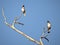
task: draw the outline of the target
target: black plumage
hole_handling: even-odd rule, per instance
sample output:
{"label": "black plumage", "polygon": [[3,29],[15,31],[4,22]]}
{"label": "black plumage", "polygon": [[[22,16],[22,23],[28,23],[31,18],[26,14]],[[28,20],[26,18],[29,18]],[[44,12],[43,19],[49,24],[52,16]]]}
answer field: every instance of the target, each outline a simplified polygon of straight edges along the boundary
{"label": "black plumage", "polygon": [[18,22],[14,22],[17,24],[23,25],[25,24]]}
{"label": "black plumage", "polygon": [[49,42],[48,38],[45,37],[41,37],[42,40],[43,38],[47,40]]}

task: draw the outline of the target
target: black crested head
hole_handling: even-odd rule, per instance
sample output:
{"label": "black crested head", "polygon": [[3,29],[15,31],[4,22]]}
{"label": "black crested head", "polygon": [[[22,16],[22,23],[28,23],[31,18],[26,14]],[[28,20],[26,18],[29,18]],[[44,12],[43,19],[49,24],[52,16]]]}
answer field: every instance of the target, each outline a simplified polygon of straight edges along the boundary
{"label": "black crested head", "polygon": [[47,22],[48,23],[50,23],[49,19]]}
{"label": "black crested head", "polygon": [[24,7],[24,6],[25,5],[21,6]]}

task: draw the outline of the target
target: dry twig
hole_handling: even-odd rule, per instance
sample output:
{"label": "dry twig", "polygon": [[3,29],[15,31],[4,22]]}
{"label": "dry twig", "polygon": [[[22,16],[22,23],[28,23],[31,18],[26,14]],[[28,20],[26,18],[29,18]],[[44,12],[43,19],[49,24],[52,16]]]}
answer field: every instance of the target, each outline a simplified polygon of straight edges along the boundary
{"label": "dry twig", "polygon": [[12,25],[7,22],[6,20],[6,16],[4,14],[4,9],[2,7],[2,14],[4,18],[5,22],[5,24],[14,30],[20,34],[24,36],[31,41],[34,42],[39,45],[43,45],[43,43],[40,37],[40,42],[32,38],[21,31],[15,28],[14,25],[16,20],[20,18],[14,19],[14,20]]}

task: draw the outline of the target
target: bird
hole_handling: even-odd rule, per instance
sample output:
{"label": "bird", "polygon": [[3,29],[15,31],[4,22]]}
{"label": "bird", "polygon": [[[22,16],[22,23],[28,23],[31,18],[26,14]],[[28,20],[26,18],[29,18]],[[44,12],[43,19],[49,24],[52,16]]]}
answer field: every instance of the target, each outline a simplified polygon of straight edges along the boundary
{"label": "bird", "polygon": [[22,5],[22,9],[21,10],[24,15],[25,16],[26,16],[26,12],[25,7],[26,6]]}
{"label": "bird", "polygon": [[47,23],[48,33],[50,33],[51,25],[50,21],[48,19]]}

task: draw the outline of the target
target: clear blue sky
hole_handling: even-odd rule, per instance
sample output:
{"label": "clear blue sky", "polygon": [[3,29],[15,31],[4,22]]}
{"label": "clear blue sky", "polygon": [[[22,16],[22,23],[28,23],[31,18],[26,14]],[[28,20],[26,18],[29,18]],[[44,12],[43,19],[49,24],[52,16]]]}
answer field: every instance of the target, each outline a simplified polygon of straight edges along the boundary
{"label": "clear blue sky", "polygon": [[20,15],[21,9],[22,4],[24,3],[26,10],[26,15],[24,18],[23,14],[20,20],[17,20],[25,24],[24,25],[24,26],[19,25],[17,24],[15,25],[16,27],[17,28],[30,36],[39,41],[41,35],[44,27],[46,27],[46,21],[49,20],[50,20],[50,21],[52,25],[52,27],[51,32],[47,38],[49,39],[49,41],[48,43],[45,39],[44,41],[43,39],[44,45],[60,45],[60,0],[0,0],[0,45],[38,45],[36,44],[35,43],[30,41],[20,34],[19,34],[6,25],[5,26],[4,19],[2,16],[2,8],[3,6],[5,13],[6,18],[7,16],[7,22],[11,24],[13,22],[14,18],[15,17]]}

